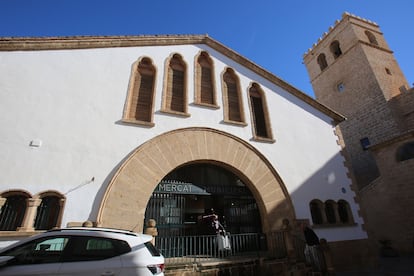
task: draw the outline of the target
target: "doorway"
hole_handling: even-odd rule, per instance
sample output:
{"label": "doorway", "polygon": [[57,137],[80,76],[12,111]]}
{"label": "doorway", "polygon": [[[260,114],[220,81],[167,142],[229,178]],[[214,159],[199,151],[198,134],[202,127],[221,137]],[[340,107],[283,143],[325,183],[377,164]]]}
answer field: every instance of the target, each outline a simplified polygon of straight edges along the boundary
{"label": "doorway", "polygon": [[189,236],[211,234],[210,226],[202,217],[214,210],[221,224],[227,232],[234,234],[257,233],[262,232],[260,213],[255,199],[246,184],[235,174],[229,170],[219,165],[207,163],[196,163],[182,166],[172,171],[162,179],[154,191],[147,206],[145,214],[145,220],[156,219],[159,236]]}

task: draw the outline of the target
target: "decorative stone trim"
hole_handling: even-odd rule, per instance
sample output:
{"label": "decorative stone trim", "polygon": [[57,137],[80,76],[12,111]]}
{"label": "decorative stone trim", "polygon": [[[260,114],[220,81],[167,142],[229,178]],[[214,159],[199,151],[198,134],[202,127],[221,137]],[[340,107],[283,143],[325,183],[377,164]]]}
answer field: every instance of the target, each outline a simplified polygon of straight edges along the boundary
{"label": "decorative stone trim", "polygon": [[179,166],[193,162],[206,162],[224,166],[238,175],[249,187],[256,199],[262,218],[262,225],[265,232],[276,230],[281,227],[283,218],[295,219],[294,208],[286,188],[278,173],[264,156],[248,143],[239,138],[224,132],[207,128],[187,128],[172,131],[158,136],[138,147],[120,167],[110,182],[106,190],[98,212],[97,223],[105,227],[113,227],[142,232],[144,225],[144,215],[147,203],[155,188],[165,175]]}
{"label": "decorative stone trim", "polygon": [[344,120],[344,117],[291,85],[273,74],[254,63],[227,47],[217,41],[206,35],[174,35],[170,36],[92,36],[58,37],[28,37],[24,38],[12,37],[0,38],[0,51],[29,51],[52,50],[80,49],[103,48],[128,47],[151,46],[181,45],[194,44],[204,44],[233,60],[285,90],[318,110],[334,119],[338,123]]}

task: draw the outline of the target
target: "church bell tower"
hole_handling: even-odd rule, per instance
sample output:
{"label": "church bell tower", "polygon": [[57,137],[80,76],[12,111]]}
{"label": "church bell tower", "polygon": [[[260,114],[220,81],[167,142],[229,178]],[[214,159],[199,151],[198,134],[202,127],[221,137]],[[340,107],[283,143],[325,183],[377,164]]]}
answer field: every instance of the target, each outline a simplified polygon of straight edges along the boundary
{"label": "church bell tower", "polygon": [[316,98],[320,102],[345,116],[348,119],[340,124],[341,130],[359,188],[363,187],[378,177],[379,173],[371,153],[367,150],[369,146],[378,143],[404,131],[404,127],[393,109],[388,103],[393,99],[408,90],[408,83],[399,66],[378,25],[373,22],[344,12],[341,20],[336,21],[334,25],[305,53],[303,59],[307,69]]}

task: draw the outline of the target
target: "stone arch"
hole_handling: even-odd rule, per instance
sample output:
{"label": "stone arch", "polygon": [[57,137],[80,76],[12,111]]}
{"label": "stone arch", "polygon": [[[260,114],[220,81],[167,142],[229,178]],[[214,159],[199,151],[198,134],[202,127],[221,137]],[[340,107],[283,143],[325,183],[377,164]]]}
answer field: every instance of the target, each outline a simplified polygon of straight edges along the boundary
{"label": "stone arch", "polygon": [[151,195],[158,184],[169,172],[182,165],[194,162],[213,162],[221,164],[229,168],[245,181],[254,195],[261,214],[263,231],[266,232],[279,229],[284,218],[291,220],[295,218],[293,205],[284,184],[278,174],[264,156],[252,146],[239,138],[224,132],[207,128],[185,128],[171,131],[157,136],[138,147],[126,160],[120,167],[111,180],[106,190],[98,212],[97,220],[98,226],[120,228],[138,232],[142,231],[146,207]]}

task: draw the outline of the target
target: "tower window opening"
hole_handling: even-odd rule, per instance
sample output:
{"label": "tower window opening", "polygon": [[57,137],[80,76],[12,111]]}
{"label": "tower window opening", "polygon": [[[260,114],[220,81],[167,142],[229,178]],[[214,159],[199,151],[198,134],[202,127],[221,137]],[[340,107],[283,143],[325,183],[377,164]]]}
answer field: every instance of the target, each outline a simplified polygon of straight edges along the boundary
{"label": "tower window opening", "polygon": [[340,47],[339,41],[336,40],[332,42],[330,46],[330,49],[335,59],[339,57],[342,53],[342,51]]}
{"label": "tower window opening", "polygon": [[323,71],[328,65],[327,63],[325,54],[322,53],[318,56],[317,61],[320,67],[320,70]]}
{"label": "tower window opening", "polygon": [[385,68],[385,70],[388,75],[392,75],[392,73],[390,69],[389,68]]}
{"label": "tower window opening", "polygon": [[410,142],[401,146],[397,149],[396,156],[397,161],[399,162],[407,160],[412,159],[414,158],[414,142]]}
{"label": "tower window opening", "polygon": [[374,35],[369,31],[365,31],[365,33],[370,43],[374,45],[378,45],[378,42],[375,36],[376,35]]}

